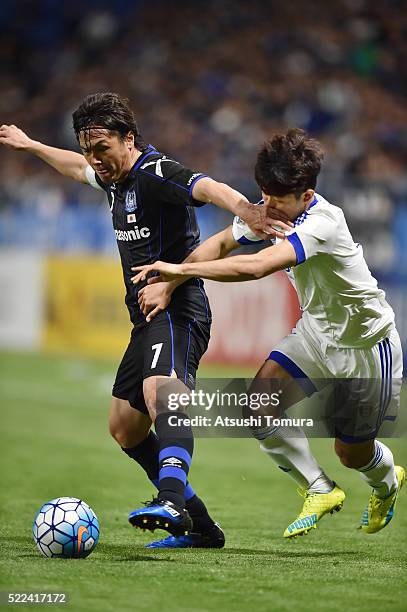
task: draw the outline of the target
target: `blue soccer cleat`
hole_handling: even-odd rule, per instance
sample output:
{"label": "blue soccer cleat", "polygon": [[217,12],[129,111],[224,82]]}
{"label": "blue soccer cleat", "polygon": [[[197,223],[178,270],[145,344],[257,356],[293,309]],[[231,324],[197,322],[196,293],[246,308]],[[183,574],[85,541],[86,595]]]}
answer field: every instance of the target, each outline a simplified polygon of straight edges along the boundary
{"label": "blue soccer cleat", "polygon": [[130,513],[128,517],[129,522],[135,527],[152,531],[156,529],[164,529],[174,536],[179,536],[188,534],[192,529],[193,524],[190,516],[186,509],[181,507],[177,506],[171,501],[154,498],[151,502],[147,502],[144,508],[137,509]]}
{"label": "blue soccer cleat", "polygon": [[164,539],[152,542],[144,547],[149,548],[223,548],[225,544],[225,538],[224,533],[218,524],[215,524],[212,528],[202,533],[196,533],[192,532],[186,535],[182,535],[177,537],[171,536]]}

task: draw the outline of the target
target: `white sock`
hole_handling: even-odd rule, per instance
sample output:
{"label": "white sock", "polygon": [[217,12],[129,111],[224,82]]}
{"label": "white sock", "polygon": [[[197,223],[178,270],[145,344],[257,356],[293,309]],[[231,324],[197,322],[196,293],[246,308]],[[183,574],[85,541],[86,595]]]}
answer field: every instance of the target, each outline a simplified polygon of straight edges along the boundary
{"label": "white sock", "polygon": [[358,469],[363,479],[374,489],[374,493],[380,498],[388,497],[395,489],[398,483],[394,468],[394,462],[393,455],[390,449],[381,442],[375,440],[375,451],[372,460],[365,466]]}
{"label": "white sock", "polygon": [[[291,427],[285,426],[276,428],[265,438],[260,440],[260,447],[277,465],[283,471],[289,474],[301,489],[305,489],[311,493],[326,493],[331,491],[335,485],[327,476],[317,462],[311,452],[308,441],[303,430],[299,427]],[[259,437],[263,435],[260,432]]]}

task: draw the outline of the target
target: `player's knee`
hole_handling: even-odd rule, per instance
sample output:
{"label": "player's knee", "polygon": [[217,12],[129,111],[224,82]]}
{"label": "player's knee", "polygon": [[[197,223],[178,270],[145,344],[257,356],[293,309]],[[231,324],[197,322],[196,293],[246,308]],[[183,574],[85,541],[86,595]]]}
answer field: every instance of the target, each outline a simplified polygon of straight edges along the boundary
{"label": "player's knee", "polygon": [[347,444],[336,438],[335,443],[335,451],[341,463],[346,467],[353,469],[357,469],[367,464],[371,458],[373,450],[374,442],[370,441],[359,444]]}
{"label": "player's knee", "polygon": [[335,452],[339,459],[342,464],[346,467],[352,468],[353,459],[351,449],[348,445],[344,444],[341,440],[335,439]]}
{"label": "player's knee", "polygon": [[114,440],[123,448],[131,448],[139,444],[147,437],[149,430],[148,428],[143,428],[135,429],[134,427],[130,428],[125,422],[121,423],[113,420],[109,420],[109,431]]}
{"label": "player's knee", "polygon": [[[129,436],[129,428],[126,419],[122,418],[120,414],[110,414],[108,424],[110,434],[117,443],[122,447],[127,448],[136,444],[133,441],[134,437],[134,433],[132,432],[133,435]],[[130,441],[130,437],[132,438]]]}
{"label": "player's knee", "polygon": [[338,456],[342,465],[348,468],[354,469],[356,466],[354,457],[350,454],[344,453],[337,453]]}
{"label": "player's knee", "polygon": [[190,391],[182,381],[178,379],[174,373],[174,377],[151,377],[144,380],[143,387],[144,400],[148,410],[149,414],[153,421],[160,414],[170,411],[176,411],[181,412],[185,411],[185,401]]}
{"label": "player's knee", "polygon": [[159,395],[154,387],[150,385],[144,385],[143,392],[144,396],[144,400],[149,413],[154,418],[157,412],[157,406],[159,403],[159,399],[160,395]]}
{"label": "player's knee", "polygon": [[108,422],[109,430],[110,434],[117,443],[121,446],[127,447],[126,446],[125,442],[126,438],[126,434],[123,426],[121,426],[117,419],[113,418],[109,418],[109,424]]}

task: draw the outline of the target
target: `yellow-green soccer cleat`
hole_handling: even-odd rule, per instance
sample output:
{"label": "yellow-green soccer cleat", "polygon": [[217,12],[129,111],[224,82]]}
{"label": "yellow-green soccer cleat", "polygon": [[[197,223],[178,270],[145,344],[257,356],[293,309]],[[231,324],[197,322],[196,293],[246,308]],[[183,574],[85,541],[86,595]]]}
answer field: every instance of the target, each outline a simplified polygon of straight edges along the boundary
{"label": "yellow-green soccer cleat", "polygon": [[334,489],[328,493],[309,493],[306,491],[297,490],[305,500],[301,512],[294,522],[287,527],[284,533],[284,538],[294,538],[298,536],[305,535],[313,528],[316,528],[316,523],[326,514],[341,510],[344,501],[346,497],[344,491],[335,484]]}
{"label": "yellow-green soccer cleat", "polygon": [[386,526],[391,520],[393,518],[395,506],[398,498],[398,495],[405,481],[406,473],[403,467],[399,466],[395,466],[395,471],[398,483],[397,487],[391,495],[383,499],[379,498],[373,493],[371,494],[368,505],[363,514],[361,524],[359,528],[365,533],[369,534],[378,532]]}

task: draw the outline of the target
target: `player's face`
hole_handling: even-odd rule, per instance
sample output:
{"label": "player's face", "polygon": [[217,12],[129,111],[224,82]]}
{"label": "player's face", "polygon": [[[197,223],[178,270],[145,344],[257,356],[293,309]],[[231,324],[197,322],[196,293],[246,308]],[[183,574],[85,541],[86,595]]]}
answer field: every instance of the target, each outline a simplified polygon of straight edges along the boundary
{"label": "player's face", "polygon": [[295,194],[288,194],[284,196],[278,196],[268,195],[262,192],[262,196],[266,204],[270,204],[274,208],[285,213],[291,221],[293,221],[306,210],[307,210],[311,203],[315,192],[311,189],[307,189],[298,199]]}
{"label": "player's face", "polygon": [[101,180],[106,183],[116,182],[125,179],[133,164],[135,155],[139,152],[134,148],[134,137],[131,132],[124,140],[120,138],[118,134],[102,128],[85,132],[81,132],[79,136],[79,144],[85,158],[95,171]]}

